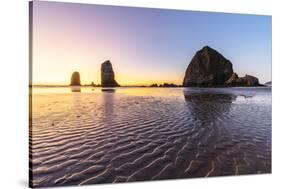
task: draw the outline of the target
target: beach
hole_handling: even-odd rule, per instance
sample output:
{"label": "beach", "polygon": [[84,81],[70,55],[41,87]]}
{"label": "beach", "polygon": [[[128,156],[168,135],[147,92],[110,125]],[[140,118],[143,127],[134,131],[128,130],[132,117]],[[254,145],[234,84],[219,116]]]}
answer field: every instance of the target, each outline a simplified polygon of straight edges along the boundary
{"label": "beach", "polygon": [[30,125],[31,174],[33,187],[40,187],[70,185],[84,185],[98,183],[106,183],[155,180],[253,174],[271,173],[271,115],[272,111],[271,88],[265,87],[209,88],[198,88],[120,87],[104,90],[97,87],[83,87],[79,90],[74,90],[69,87],[33,87],[32,92],[32,113]]}

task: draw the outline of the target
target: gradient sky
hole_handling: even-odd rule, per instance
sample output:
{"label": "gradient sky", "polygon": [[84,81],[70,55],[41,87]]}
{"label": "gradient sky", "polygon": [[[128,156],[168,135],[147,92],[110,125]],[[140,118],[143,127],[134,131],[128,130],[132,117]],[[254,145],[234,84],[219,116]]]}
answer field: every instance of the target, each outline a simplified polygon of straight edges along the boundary
{"label": "gradient sky", "polygon": [[177,84],[182,84],[185,71],[189,63],[196,51],[207,45],[217,50],[232,62],[234,70],[240,76],[247,74],[253,75],[259,78],[261,83],[271,80],[271,16],[215,13],[174,10],[137,8],[68,3],[34,1],[33,12],[33,84],[69,84],[72,72],[79,70],[82,84],[87,84],[91,82],[100,83],[100,66],[103,61],[108,60],[112,62],[117,81],[122,85],[145,85],[155,83],[171,82]]}

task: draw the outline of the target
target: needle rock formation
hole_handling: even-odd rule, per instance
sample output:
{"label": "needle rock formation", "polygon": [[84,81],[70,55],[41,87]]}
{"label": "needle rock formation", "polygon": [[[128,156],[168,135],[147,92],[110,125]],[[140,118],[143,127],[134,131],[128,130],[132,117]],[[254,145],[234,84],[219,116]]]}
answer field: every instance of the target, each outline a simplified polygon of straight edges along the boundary
{"label": "needle rock formation", "polygon": [[101,86],[104,87],[116,87],[120,85],[115,81],[115,76],[112,66],[111,62],[108,60],[103,63],[102,62],[101,69]]}

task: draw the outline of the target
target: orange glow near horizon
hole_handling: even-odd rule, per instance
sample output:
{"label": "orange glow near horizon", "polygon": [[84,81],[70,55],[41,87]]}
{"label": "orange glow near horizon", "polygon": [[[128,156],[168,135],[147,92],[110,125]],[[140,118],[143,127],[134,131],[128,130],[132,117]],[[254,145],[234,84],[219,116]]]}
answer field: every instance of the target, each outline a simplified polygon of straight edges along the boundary
{"label": "orange glow near horizon", "polygon": [[[101,82],[100,76],[100,72],[99,70],[95,71],[96,70],[86,71],[88,70],[80,71],[79,69],[71,70],[63,70],[57,69],[56,72],[57,72],[59,76],[57,77],[51,77],[51,78],[47,75],[49,75],[55,75],[53,71],[52,74],[49,74],[46,72],[45,80],[42,76],[40,77],[44,79],[41,81],[34,82],[31,84],[36,85],[69,85],[71,76],[74,71],[78,71],[80,74],[81,84],[83,85],[90,84],[94,81],[94,84],[100,84]],[[149,77],[148,75],[144,76],[122,75],[124,76],[115,73],[115,78],[118,83],[122,86],[148,86],[152,84],[158,84],[158,85],[166,83],[171,83],[175,84],[180,85],[183,83],[180,79],[176,80],[170,79],[160,80],[162,79],[157,79],[156,76],[151,76]],[[64,72],[67,72],[67,74],[60,74]]]}
{"label": "orange glow near horizon", "polygon": [[[66,85],[70,84],[70,79],[73,72],[79,71],[82,85],[92,83],[101,84],[101,75],[100,71],[102,63],[107,60],[111,61],[115,75],[115,79],[121,86],[138,85],[150,85],[155,83],[159,84],[168,83],[181,84],[184,74],[185,69],[172,72],[169,65],[168,60],[157,59],[148,55],[142,57],[142,52],[130,51],[131,48],[129,39],[116,37],[105,29],[103,29],[103,35],[97,35],[89,34],[86,28],[82,29],[73,26],[71,22],[67,21],[63,22],[56,22],[55,18],[49,17],[47,21],[39,10],[34,18],[33,37],[33,60],[32,85]],[[158,71],[151,68],[156,61],[167,65],[162,67]],[[100,21],[96,21],[96,25],[101,25]],[[142,65],[144,60],[147,65]]]}
{"label": "orange glow near horizon", "polygon": [[[142,65],[141,61],[136,54],[127,54],[127,48],[126,43],[123,44],[119,43],[116,47],[114,43],[110,43],[110,39],[105,38],[101,39],[97,39],[95,44],[89,44],[87,38],[84,38],[83,34],[79,34],[70,32],[63,34],[49,28],[41,27],[35,28],[33,50],[33,85],[66,85],[70,84],[70,79],[73,72],[76,71],[80,72],[81,84],[89,84],[93,81],[96,85],[101,83],[101,75],[100,71],[101,65],[104,61],[109,60],[112,62],[113,69],[115,73],[115,79],[121,86],[134,85],[150,85],[155,83],[159,84],[168,83],[181,84],[184,73],[178,72],[171,72],[169,67],[163,67],[158,71]],[[110,44],[105,46],[96,44]],[[151,60],[152,65],[154,60]]]}

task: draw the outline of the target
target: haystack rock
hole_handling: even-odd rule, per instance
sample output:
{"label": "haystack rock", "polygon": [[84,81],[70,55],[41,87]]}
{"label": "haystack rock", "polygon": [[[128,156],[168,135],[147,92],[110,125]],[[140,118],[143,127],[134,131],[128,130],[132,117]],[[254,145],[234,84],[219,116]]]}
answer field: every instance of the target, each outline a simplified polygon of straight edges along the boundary
{"label": "haystack rock", "polygon": [[249,86],[263,86],[259,82],[258,78],[253,76],[247,75],[243,77],[238,77],[238,75],[233,72],[232,63],[217,51],[213,49],[208,46],[205,46],[195,54],[187,68],[183,82],[183,87],[218,87]]}
{"label": "haystack rock", "polygon": [[101,86],[104,87],[116,87],[120,85],[115,81],[115,76],[112,66],[111,62],[108,60],[103,63],[102,62],[101,69]]}
{"label": "haystack rock", "polygon": [[73,72],[71,79],[71,84],[69,85],[74,86],[81,86],[80,80],[80,76],[79,72]]}
{"label": "haystack rock", "polygon": [[228,60],[222,55],[220,53],[213,49],[208,46],[206,46],[199,50],[192,59],[185,73],[185,76],[183,82],[183,86],[187,87],[191,87],[195,86],[199,87],[203,87],[220,86],[224,85],[226,81],[230,78],[233,73],[232,63]]}

